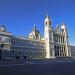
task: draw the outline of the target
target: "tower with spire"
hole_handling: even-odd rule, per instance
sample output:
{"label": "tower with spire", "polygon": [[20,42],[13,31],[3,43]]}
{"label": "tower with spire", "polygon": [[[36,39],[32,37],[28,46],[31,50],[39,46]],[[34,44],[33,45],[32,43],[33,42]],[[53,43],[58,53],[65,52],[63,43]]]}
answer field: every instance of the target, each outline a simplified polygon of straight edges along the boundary
{"label": "tower with spire", "polygon": [[34,27],[32,31],[29,35],[29,38],[32,39],[36,40],[40,40],[40,33],[35,24],[34,23]]}
{"label": "tower with spire", "polygon": [[66,52],[65,50],[66,53],[66,56],[71,56],[71,52],[70,54],[71,51],[69,49],[68,36],[67,28],[64,22],[62,21],[61,29],[62,33],[64,35],[65,47]]}
{"label": "tower with spire", "polygon": [[53,40],[53,34],[52,25],[52,21],[48,14],[47,14],[44,22],[45,26],[44,35],[45,39],[45,43],[46,53],[46,58],[50,58],[54,57],[54,53],[53,46],[51,43]]}

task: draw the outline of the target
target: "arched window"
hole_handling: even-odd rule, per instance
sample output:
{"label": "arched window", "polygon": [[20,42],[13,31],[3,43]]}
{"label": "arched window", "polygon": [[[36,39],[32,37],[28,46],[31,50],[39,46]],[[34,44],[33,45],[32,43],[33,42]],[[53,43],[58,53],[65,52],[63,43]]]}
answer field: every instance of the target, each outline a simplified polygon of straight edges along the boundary
{"label": "arched window", "polygon": [[11,50],[11,55],[14,55],[15,53],[14,49],[12,52]]}
{"label": "arched window", "polygon": [[47,27],[47,23],[46,21],[46,25]]}
{"label": "arched window", "polygon": [[51,22],[49,20],[49,25],[51,25]]}

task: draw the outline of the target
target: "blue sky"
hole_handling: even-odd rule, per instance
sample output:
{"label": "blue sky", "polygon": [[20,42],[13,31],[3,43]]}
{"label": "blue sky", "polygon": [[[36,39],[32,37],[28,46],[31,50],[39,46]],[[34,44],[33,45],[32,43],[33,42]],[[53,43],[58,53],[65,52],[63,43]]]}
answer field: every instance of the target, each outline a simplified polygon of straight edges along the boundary
{"label": "blue sky", "polygon": [[47,13],[48,12],[52,20],[52,25],[55,29],[56,24],[57,24],[61,25],[62,21],[62,19],[68,28],[69,38],[70,45],[71,44],[75,45],[75,0],[0,0],[0,25],[6,25],[8,30],[9,31],[16,35],[19,35],[28,36],[28,35],[32,30],[35,23],[40,32],[43,37],[44,31],[44,20]]}

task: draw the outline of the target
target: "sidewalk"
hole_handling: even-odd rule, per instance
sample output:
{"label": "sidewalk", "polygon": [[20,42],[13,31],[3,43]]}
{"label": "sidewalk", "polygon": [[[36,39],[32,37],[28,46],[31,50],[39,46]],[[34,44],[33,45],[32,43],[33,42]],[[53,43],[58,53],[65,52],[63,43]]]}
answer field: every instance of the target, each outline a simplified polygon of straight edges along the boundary
{"label": "sidewalk", "polygon": [[53,63],[62,62],[75,62],[75,59],[15,59],[17,60],[12,59],[10,60],[0,60],[0,65],[4,65],[17,64],[41,64],[48,63],[52,63],[55,62]]}
{"label": "sidewalk", "polygon": [[23,60],[19,59],[21,60],[0,60],[0,65],[9,64],[17,64],[26,63],[27,60]]}

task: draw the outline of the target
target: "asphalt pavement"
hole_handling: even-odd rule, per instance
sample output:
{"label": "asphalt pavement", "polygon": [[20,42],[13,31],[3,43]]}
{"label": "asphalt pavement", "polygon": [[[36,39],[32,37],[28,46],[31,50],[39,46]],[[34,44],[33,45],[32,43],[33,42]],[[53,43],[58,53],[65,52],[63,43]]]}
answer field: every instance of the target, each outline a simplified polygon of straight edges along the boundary
{"label": "asphalt pavement", "polygon": [[67,60],[63,61],[62,60],[54,61],[47,61],[47,60],[43,62],[41,61],[36,62],[38,61],[31,62],[33,61],[21,62],[23,61],[20,62],[19,60],[20,63],[5,64],[0,64],[0,75],[75,75],[75,61],[74,60],[72,61],[73,60],[69,61],[70,60],[66,61]]}

